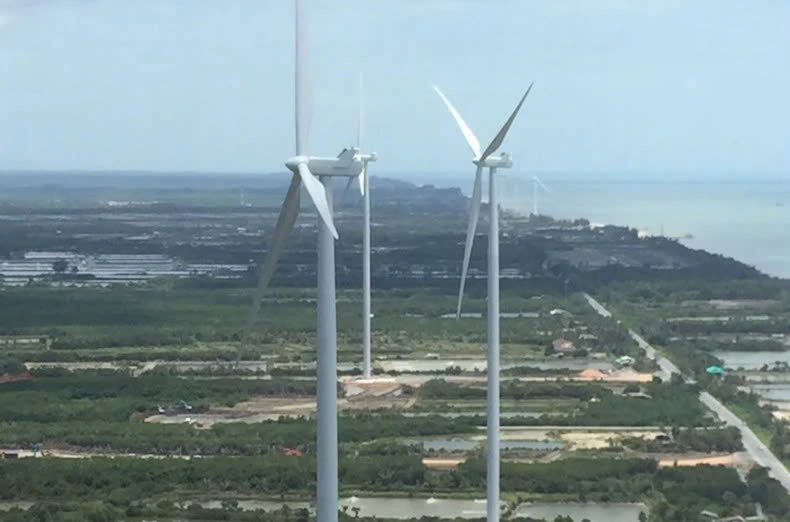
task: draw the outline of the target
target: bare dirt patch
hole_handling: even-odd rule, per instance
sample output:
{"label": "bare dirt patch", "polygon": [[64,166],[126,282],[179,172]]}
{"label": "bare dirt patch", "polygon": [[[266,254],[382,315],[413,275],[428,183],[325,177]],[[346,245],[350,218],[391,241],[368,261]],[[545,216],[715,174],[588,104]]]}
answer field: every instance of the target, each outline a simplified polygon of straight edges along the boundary
{"label": "bare dirt patch", "polygon": [[[282,397],[260,396],[238,403],[231,407],[215,407],[206,412],[195,413],[186,412],[175,415],[153,415],[146,418],[145,422],[168,424],[192,424],[197,428],[208,428],[217,423],[254,423],[279,419],[281,417],[309,417],[315,414],[317,407],[315,397]],[[387,409],[402,409],[412,406],[414,401],[403,394],[403,385],[393,379],[381,378],[367,380],[357,379],[350,379],[343,381],[346,397],[337,401],[340,410],[368,411]]]}
{"label": "bare dirt patch", "polygon": [[736,453],[731,454],[717,455],[699,455],[695,456],[683,455],[663,458],[658,461],[658,467],[688,466],[707,465],[717,466],[718,465],[732,467],[738,467],[741,462],[741,456]]}
{"label": "bare dirt patch", "polygon": [[466,457],[460,458],[423,458],[422,461],[423,465],[430,469],[447,470],[455,469],[465,462],[466,462]]}

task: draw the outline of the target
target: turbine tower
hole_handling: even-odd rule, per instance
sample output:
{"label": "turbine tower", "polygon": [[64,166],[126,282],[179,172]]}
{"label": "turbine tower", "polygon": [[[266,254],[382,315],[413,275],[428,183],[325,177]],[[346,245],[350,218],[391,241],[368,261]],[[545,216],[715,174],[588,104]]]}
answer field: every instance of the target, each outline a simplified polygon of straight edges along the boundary
{"label": "turbine tower", "polygon": [[499,482],[500,476],[499,465],[500,461],[499,438],[499,399],[500,395],[499,376],[499,359],[500,345],[499,324],[500,320],[499,305],[499,254],[498,209],[496,182],[496,169],[513,167],[510,157],[507,153],[494,154],[501,145],[521,107],[532,88],[532,83],[522,97],[511,115],[485,150],[481,153],[480,142],[455,108],[438,87],[434,87],[458,125],[474,155],[473,162],[476,166],[476,171],[470,211],[470,218],[466,237],[456,319],[460,318],[466,277],[481,204],[481,176],[483,168],[489,168],[489,203],[488,288],[487,310],[488,322],[487,393],[487,434],[488,444],[487,467],[487,521],[497,522],[499,518]]}
{"label": "turbine tower", "polygon": [[537,217],[539,213],[538,209],[539,189],[541,189],[547,193],[551,193],[551,190],[536,176],[532,176],[533,186],[533,215]]}
{"label": "turbine tower", "polygon": [[295,116],[296,154],[284,163],[293,174],[289,188],[278,218],[275,231],[262,267],[258,284],[248,321],[248,336],[257,317],[263,295],[273,275],[287,238],[293,227],[299,211],[301,187],[305,188],[318,214],[317,316],[317,518],[322,522],[336,522],[338,517],[338,451],[337,428],[337,353],[336,336],[335,262],[334,241],[338,236],[333,222],[331,181],[334,176],[357,178],[364,167],[356,148],[345,149],[336,157],[320,157],[308,155],[309,128],[312,110],[311,103],[312,92],[309,71],[308,33],[304,10],[305,0],[295,0]]}

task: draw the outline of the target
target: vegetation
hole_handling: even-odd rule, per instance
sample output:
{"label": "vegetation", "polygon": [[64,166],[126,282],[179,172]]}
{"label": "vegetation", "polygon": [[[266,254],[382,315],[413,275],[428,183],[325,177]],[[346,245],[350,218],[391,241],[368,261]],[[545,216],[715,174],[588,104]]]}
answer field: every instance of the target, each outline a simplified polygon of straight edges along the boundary
{"label": "vegetation", "polygon": [[[315,422],[307,417],[252,423],[216,424],[209,428],[142,422],[152,413],[205,413],[262,396],[307,401],[315,394],[314,370],[306,364],[315,361],[315,304],[314,279],[314,228],[296,227],[274,284],[281,289],[269,292],[248,346],[239,346],[260,258],[280,200],[268,186],[246,191],[257,203],[254,220],[223,181],[207,191],[125,189],[123,200],[146,201],[146,194],[160,202],[139,208],[86,210],[85,203],[111,199],[102,190],[71,191],[71,208],[25,208],[29,195],[14,192],[3,212],[25,216],[25,221],[10,219],[0,232],[0,254],[13,257],[35,248],[74,250],[83,253],[164,253],[185,261],[247,264],[250,269],[235,281],[202,277],[105,288],[49,288],[88,280],[57,261],[57,275],[0,291],[0,334],[49,336],[52,350],[34,349],[4,354],[0,374],[23,371],[20,361],[99,361],[132,364],[143,361],[213,361],[215,367],[181,373],[162,368],[136,378],[124,372],[37,370],[33,381],[0,384],[0,446],[9,447],[48,446],[111,454],[130,453],[194,458],[138,459],[126,457],[71,460],[48,458],[0,461],[0,500],[37,500],[28,513],[0,513],[0,520],[306,520],[307,511],[285,509],[264,514],[240,511],[233,499],[249,494],[258,498],[311,497],[315,488]],[[737,391],[737,379],[710,379],[703,370],[721,362],[710,353],[737,337],[740,350],[777,349],[777,343],[745,337],[746,332],[772,333],[790,328],[790,285],[765,278],[752,268],[662,238],[639,240],[635,231],[618,226],[589,231],[584,221],[560,223],[544,217],[527,221],[506,215],[508,231],[501,248],[502,265],[531,278],[502,280],[502,311],[529,313],[501,323],[503,358],[525,361],[524,366],[503,371],[508,376],[569,375],[571,370],[548,371],[529,366],[560,336],[574,342],[579,358],[595,353],[633,356],[638,370],[654,369],[618,321],[597,316],[577,291],[597,292],[629,322],[668,353],[699,385],[653,383],[623,391],[644,391],[650,398],[621,396],[618,386],[590,383],[506,381],[501,396],[515,412],[537,404],[550,415],[502,419],[511,425],[658,426],[672,430],[673,442],[659,449],[675,451],[735,451],[742,446],[735,430],[716,427],[697,397],[700,387],[708,389],[760,427],[776,452],[784,451],[787,435],[753,396]],[[472,278],[464,309],[484,316],[457,321],[440,319],[455,309],[459,246],[464,228],[466,199],[457,191],[407,187],[410,197],[376,198],[376,213],[386,225],[374,229],[374,244],[390,247],[374,253],[374,343],[378,357],[421,359],[430,353],[453,360],[484,357],[486,284]],[[787,511],[786,499],[768,477],[752,471],[747,486],[729,469],[708,467],[657,469],[655,460],[619,458],[628,452],[591,451],[542,463],[502,462],[502,485],[507,497],[646,502],[654,506],[651,521],[694,520],[703,508],[722,514],[752,514],[752,499],[762,499],[768,513]],[[422,448],[398,442],[410,438],[479,433],[484,417],[411,417],[384,410],[340,416],[341,483],[347,493],[479,497],[485,486],[485,464],[476,452],[455,471],[434,471],[422,466]],[[349,363],[360,360],[359,257],[344,254],[357,250],[359,227],[343,225],[350,231],[338,243],[338,358]],[[462,409],[479,412],[486,393],[482,386],[461,386],[434,379],[412,398],[422,412]],[[651,250],[678,265],[673,269],[614,265],[594,270],[568,255],[581,241],[605,254],[612,246],[638,253]],[[726,324],[666,319],[710,315],[711,298],[768,299],[771,321],[752,321],[746,311],[730,311]],[[285,367],[267,369],[271,380],[238,378],[264,372],[233,367],[236,360],[260,361],[264,358]],[[176,506],[177,501],[194,497],[224,499],[222,509]],[[484,266],[485,248],[479,241],[472,253],[472,266]],[[658,442],[628,440],[631,449],[654,451]],[[429,227],[401,226],[426,213],[431,216]],[[67,215],[57,235],[51,226],[53,214]],[[151,241],[127,241],[123,235],[151,234]],[[202,239],[221,229],[222,246]],[[193,228],[182,225],[185,211],[197,221]],[[351,222],[359,216],[348,210],[338,217]],[[292,448],[303,451],[303,458],[282,455]]]}
{"label": "vegetation", "polygon": [[754,499],[761,504],[765,512],[772,515],[787,515],[790,511],[790,495],[787,491],[779,482],[768,475],[768,469],[757,466],[750,471],[747,477],[747,483],[751,494]]}
{"label": "vegetation", "polygon": [[710,453],[711,452],[734,452],[744,450],[739,430],[733,426],[724,428],[701,429],[683,429],[675,428],[671,430],[672,437],[670,441],[658,441],[637,437],[628,438],[624,439],[623,444],[630,449],[647,452],[684,452],[689,451]]}
{"label": "vegetation", "polygon": [[[540,398],[550,398],[554,399],[573,398],[585,401],[581,408],[565,416],[545,415],[538,417],[522,417],[503,419],[502,424],[521,425],[632,426],[710,426],[713,422],[707,411],[698,398],[696,388],[691,385],[651,383],[645,386],[649,399],[616,395],[600,384],[527,383],[512,381],[502,385],[501,398],[519,401]],[[485,389],[464,386],[439,380],[428,381],[421,391],[425,399],[464,400],[485,398]]]}
{"label": "vegetation", "polygon": [[18,360],[6,358],[2,358],[0,361],[0,376],[7,375],[14,375],[19,374],[25,371],[25,367],[23,363],[19,362]]}
{"label": "vegetation", "polygon": [[45,423],[80,421],[128,422],[135,413],[155,412],[158,406],[184,408],[183,401],[197,411],[214,404],[229,406],[253,396],[279,395],[313,396],[315,392],[315,381],[278,379],[266,380],[211,379],[199,381],[159,375],[148,375],[136,377],[120,372],[110,371],[96,371],[70,372],[60,369],[38,370],[35,380],[4,384],[0,396],[0,417],[5,422],[22,422]]}

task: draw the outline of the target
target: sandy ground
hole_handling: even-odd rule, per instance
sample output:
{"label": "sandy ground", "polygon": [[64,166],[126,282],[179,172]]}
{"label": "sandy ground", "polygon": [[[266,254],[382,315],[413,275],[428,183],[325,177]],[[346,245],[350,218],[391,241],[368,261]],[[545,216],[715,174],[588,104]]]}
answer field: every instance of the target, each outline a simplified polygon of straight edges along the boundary
{"label": "sandy ground", "polygon": [[24,362],[25,366],[28,370],[40,368],[63,368],[70,371],[85,370],[118,370],[129,367],[129,365],[122,365],[121,363],[111,362],[102,362],[88,361],[86,362]]}
{"label": "sandy ground", "polygon": [[626,437],[633,437],[653,439],[663,432],[657,431],[633,431],[631,432],[565,432],[560,434],[560,440],[566,443],[571,450],[587,450],[604,449],[610,447],[612,440],[616,445],[618,441]]}
{"label": "sandy ground", "polygon": [[114,458],[130,458],[153,459],[176,458],[187,460],[192,457],[186,455],[178,456],[157,455],[151,454],[121,453],[108,453],[85,451],[79,451],[48,448],[44,451],[48,452],[48,456],[44,457],[41,454],[35,455],[32,450],[18,449],[0,448],[0,452],[17,454],[18,458],[47,458],[72,459],[83,459],[95,457]]}
{"label": "sandy ground", "polygon": [[[65,362],[24,362],[27,369],[46,368],[63,368],[70,371],[87,370],[131,370],[133,376],[138,377],[147,373],[160,366],[175,369],[176,371],[197,370],[232,366],[237,363],[230,361],[181,361],[156,360],[147,362],[125,361],[101,361]],[[268,363],[264,361],[240,361],[238,365],[240,369],[247,371],[265,371]]]}
{"label": "sandy ground", "polygon": [[[663,432],[656,428],[607,428],[585,427],[548,427],[505,429],[501,432],[501,441],[531,441],[560,440],[565,443],[568,450],[587,450],[604,449],[610,447],[610,441],[616,442],[621,439],[628,437],[654,438]],[[485,440],[485,435],[472,436],[472,440]]]}
{"label": "sandy ground", "polygon": [[32,507],[36,503],[31,501],[13,501],[9,502],[0,502],[0,511],[10,511],[11,509],[18,508],[26,511]]}
{"label": "sandy ground", "polygon": [[[147,417],[144,422],[167,424],[193,424],[197,428],[208,428],[217,423],[254,423],[279,419],[281,417],[313,416],[317,407],[315,398],[271,397],[256,397],[247,401],[241,402],[230,408],[216,408],[204,413],[184,413],[173,415],[158,414]],[[343,379],[346,398],[338,399],[338,408],[343,411],[360,410],[403,409],[414,405],[414,399],[402,395],[403,386],[393,378],[374,378],[370,379]]]}
{"label": "sandy ground", "polygon": [[461,458],[423,458],[422,461],[423,465],[430,469],[445,470],[455,469],[467,460],[464,456]]}
{"label": "sandy ground", "polygon": [[653,374],[647,373],[641,373],[629,368],[609,371],[591,370],[585,370],[568,380],[583,381],[593,381],[632,383],[647,383],[651,382],[653,378]]}
{"label": "sandy ground", "polygon": [[687,466],[708,465],[718,465],[732,467],[738,467],[742,462],[743,456],[737,452],[732,454],[705,456],[695,456],[681,455],[673,457],[660,459],[658,462],[659,467]]}

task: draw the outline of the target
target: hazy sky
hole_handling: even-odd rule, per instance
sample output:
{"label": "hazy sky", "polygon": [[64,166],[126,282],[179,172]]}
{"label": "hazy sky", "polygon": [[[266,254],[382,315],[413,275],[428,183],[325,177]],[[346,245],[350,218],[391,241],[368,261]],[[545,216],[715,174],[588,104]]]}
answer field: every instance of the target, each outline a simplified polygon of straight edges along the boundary
{"label": "hazy sky", "polygon": [[[355,138],[358,73],[365,73],[367,97],[366,144],[381,155],[376,172],[461,171],[471,169],[470,152],[430,84],[439,83],[485,144],[495,134],[530,80],[536,84],[503,149],[514,153],[522,170],[559,171],[790,172],[790,3],[785,0],[653,0],[314,0],[310,2],[315,102],[311,148],[315,154],[333,155]],[[283,160],[293,153],[293,14],[290,0],[0,0],[0,169],[123,169],[269,172],[282,169]]]}

